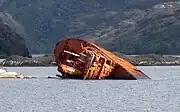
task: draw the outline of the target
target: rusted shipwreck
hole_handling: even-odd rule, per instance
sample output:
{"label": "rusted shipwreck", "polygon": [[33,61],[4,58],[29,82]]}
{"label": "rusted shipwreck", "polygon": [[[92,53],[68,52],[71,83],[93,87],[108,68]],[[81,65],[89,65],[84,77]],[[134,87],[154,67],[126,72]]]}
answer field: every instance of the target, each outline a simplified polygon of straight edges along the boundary
{"label": "rusted shipwreck", "polygon": [[129,80],[144,79],[148,79],[150,78],[129,62],[116,56],[110,52],[92,43],[88,42],[84,40],[74,38],[70,38],[59,41],[56,45],[56,46],[54,50],[55,60],[57,64],[58,68],[58,71],[62,74],[56,76],[63,78],[82,79],[86,80],[91,79],[125,79]]}

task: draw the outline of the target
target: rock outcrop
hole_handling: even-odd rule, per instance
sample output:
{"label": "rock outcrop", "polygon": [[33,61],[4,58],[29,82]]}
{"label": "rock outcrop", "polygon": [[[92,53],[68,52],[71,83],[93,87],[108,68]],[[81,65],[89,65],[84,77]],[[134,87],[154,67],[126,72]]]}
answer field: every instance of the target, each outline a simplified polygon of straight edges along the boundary
{"label": "rock outcrop", "polygon": [[8,19],[8,17],[6,15],[2,16],[3,14],[4,13],[0,13],[0,17],[3,17],[4,18],[0,18],[0,58],[8,57],[9,56],[14,55],[18,55],[26,57],[30,56],[29,51],[26,45],[26,43],[22,35],[21,35],[15,30],[10,26],[13,24],[9,24],[9,22],[5,20],[5,18]]}
{"label": "rock outcrop", "polygon": [[45,56],[35,57],[31,58],[25,57],[14,55],[12,56],[11,56],[6,59],[0,63],[0,66],[12,67],[15,66],[22,66],[20,67],[24,66],[22,67],[29,66],[33,66],[31,67],[36,66],[55,66],[56,64],[54,60],[54,57],[51,55]]}

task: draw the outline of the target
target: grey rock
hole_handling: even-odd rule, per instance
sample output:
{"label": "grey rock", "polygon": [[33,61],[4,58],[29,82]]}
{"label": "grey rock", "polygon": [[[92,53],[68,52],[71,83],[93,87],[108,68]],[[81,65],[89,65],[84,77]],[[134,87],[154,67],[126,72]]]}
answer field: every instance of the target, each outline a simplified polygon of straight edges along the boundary
{"label": "grey rock", "polygon": [[15,66],[55,66],[56,64],[54,60],[54,57],[52,56],[44,56],[32,58],[25,57],[14,55],[12,56],[11,56],[6,59],[0,63],[1,66],[10,66],[8,67]]}
{"label": "grey rock", "polygon": [[[14,55],[18,55],[27,57],[31,55],[30,54],[28,48],[24,39],[23,36],[22,36],[13,28],[10,26],[14,23],[9,23],[13,21],[9,20],[9,17],[8,17],[2,13],[0,13],[0,58],[8,57],[9,56]],[[10,16],[9,14],[8,16]]]}

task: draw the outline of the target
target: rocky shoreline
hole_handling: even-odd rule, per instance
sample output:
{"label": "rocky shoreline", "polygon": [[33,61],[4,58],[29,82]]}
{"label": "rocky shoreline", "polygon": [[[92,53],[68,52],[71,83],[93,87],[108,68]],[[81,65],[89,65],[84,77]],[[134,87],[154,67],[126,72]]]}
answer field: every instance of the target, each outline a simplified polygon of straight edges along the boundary
{"label": "rocky shoreline", "polygon": [[180,64],[180,57],[176,56],[170,56],[160,55],[150,54],[148,55],[132,56],[130,56],[130,60],[131,59],[133,64],[137,66],[179,66]]}
{"label": "rocky shoreline", "polygon": [[[151,54],[147,55],[141,55],[135,56],[129,55],[131,56],[125,55],[117,55],[124,59],[129,61],[130,62],[134,65],[139,66],[180,66],[180,57],[172,56],[166,56],[160,55]],[[25,57],[14,55],[7,58],[1,62],[0,61],[0,66],[7,67],[34,67],[41,66],[45,67],[52,66],[56,66],[56,61],[55,63],[54,56],[52,55],[48,55],[33,57]]]}
{"label": "rocky shoreline", "polygon": [[25,57],[14,55],[15,56],[11,56],[7,58],[0,63],[0,66],[7,67],[29,67],[44,66],[56,66],[56,64],[54,60],[54,57],[51,55],[47,55],[36,57]]}

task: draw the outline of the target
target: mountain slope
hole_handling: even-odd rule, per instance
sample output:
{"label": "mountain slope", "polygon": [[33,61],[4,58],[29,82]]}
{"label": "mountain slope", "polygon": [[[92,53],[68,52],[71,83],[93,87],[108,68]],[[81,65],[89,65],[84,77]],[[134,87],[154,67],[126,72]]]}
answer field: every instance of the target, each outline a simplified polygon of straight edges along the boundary
{"label": "mountain slope", "polygon": [[[1,6],[2,11],[10,13],[14,19],[18,21],[24,28],[29,38],[30,44],[30,50],[34,53],[38,53],[51,52],[54,46],[58,40],[68,36],[87,37],[94,37],[93,39],[98,43],[106,48],[129,54],[154,53],[180,53],[172,45],[176,45],[178,50],[179,46],[178,43],[174,44],[173,39],[178,39],[180,33],[177,31],[179,20],[178,12],[179,2],[168,2],[174,0],[102,0],[42,0],[31,1],[23,0],[14,1],[12,0],[5,0]],[[163,2],[168,3],[167,8],[163,8]],[[169,25],[172,21],[174,25]],[[166,48],[167,50],[162,50]],[[159,6],[156,4],[160,4]]]}
{"label": "mountain slope", "polygon": [[[110,29],[106,31],[105,29],[106,33],[102,35],[97,35],[102,38],[96,40],[103,45],[108,48],[111,47],[111,49],[115,50],[120,51],[127,54],[145,54],[149,53],[170,54],[179,54],[180,52],[179,50],[180,46],[180,31],[179,33],[180,25],[180,3],[176,2],[167,2],[169,3],[164,3],[157,5],[156,5],[151,9],[144,13],[139,11],[139,12],[138,16],[133,16],[121,22],[116,26],[114,26]],[[103,38],[106,41],[102,41]],[[133,18],[133,17],[138,17],[134,19]],[[133,15],[135,14],[134,12]]]}
{"label": "mountain slope", "polygon": [[13,55],[28,56],[30,56],[29,53],[28,49],[26,45],[26,41],[25,43],[23,36],[18,33],[17,32],[16,30],[12,28],[8,22],[13,22],[8,20],[10,19],[5,14],[1,13],[0,13],[0,57],[5,57]]}

